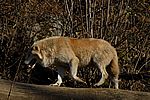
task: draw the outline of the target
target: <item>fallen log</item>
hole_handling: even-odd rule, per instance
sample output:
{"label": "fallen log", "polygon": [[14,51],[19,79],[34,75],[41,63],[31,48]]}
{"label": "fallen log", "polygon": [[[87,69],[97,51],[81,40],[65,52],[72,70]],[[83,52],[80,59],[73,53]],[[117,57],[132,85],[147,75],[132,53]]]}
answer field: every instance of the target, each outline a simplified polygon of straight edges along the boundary
{"label": "fallen log", "polygon": [[[12,86],[11,93],[10,90],[12,82],[10,81],[0,79],[0,100],[149,100],[150,98],[150,93],[146,92],[130,91],[125,90],[121,90],[101,88],[76,88],[58,87],[54,87],[42,85],[37,85],[22,83],[15,82]],[[8,96],[9,94],[10,91],[10,96]]]}

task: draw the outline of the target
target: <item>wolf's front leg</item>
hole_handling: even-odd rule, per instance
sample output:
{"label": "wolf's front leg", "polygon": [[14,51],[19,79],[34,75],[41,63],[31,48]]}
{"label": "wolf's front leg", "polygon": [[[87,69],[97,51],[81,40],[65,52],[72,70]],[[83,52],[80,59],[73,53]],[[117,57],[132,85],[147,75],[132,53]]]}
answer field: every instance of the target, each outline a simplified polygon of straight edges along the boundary
{"label": "wolf's front leg", "polygon": [[58,74],[57,79],[58,79],[56,83],[54,84],[50,84],[50,86],[60,86],[62,82],[62,78],[64,78],[65,72],[66,71],[65,68],[59,66],[57,67],[56,67]]}
{"label": "wolf's front leg", "polygon": [[57,80],[58,79],[56,83],[52,84],[49,85],[51,86],[58,86],[58,88],[61,84],[62,83],[62,79],[60,75],[58,74]]}

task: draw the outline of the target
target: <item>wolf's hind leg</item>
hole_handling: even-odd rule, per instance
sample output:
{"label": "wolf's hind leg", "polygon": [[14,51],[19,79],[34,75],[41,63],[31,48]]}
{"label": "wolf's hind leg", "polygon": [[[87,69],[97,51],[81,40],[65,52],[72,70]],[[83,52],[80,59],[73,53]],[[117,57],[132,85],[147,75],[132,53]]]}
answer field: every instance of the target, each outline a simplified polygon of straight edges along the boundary
{"label": "wolf's hind leg", "polygon": [[99,83],[98,81],[94,86],[98,86],[102,85],[102,84],[106,81],[104,80],[108,78],[108,74],[106,70],[106,66],[102,65],[101,67],[99,64],[98,69],[99,67],[101,74],[102,72],[102,76],[100,80],[99,79]]}
{"label": "wolf's hind leg", "polygon": [[77,72],[78,68],[79,60],[77,57],[73,57],[75,58],[71,60],[70,65],[70,73],[73,79],[75,80],[86,84],[87,83],[78,77],[77,76]]}
{"label": "wolf's hind leg", "polygon": [[111,81],[112,81],[115,88],[115,89],[119,89],[119,86],[118,83],[119,85],[118,81],[119,83],[118,79],[120,71],[119,68],[118,64],[118,60],[119,59],[115,58],[111,61],[110,66],[111,64],[110,70],[111,68]]}

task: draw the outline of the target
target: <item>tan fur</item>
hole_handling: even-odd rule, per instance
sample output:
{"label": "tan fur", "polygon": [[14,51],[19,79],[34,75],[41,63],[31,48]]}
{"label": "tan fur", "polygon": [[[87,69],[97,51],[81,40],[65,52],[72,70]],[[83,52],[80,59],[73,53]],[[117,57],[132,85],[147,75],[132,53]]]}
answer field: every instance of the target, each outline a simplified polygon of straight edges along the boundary
{"label": "tan fur", "polygon": [[[102,77],[99,82],[94,85],[97,86],[98,86],[103,84],[107,78],[108,76],[108,74],[106,70],[106,66],[109,65],[110,65],[112,81],[115,85],[115,88],[118,89],[118,80],[119,70],[117,53],[114,47],[111,46],[107,41],[100,39],[95,39],[91,38],[85,39],[79,39],[64,37],[52,37],[48,38],[35,42],[32,47],[32,52],[33,58],[35,58],[42,63],[44,67],[48,67],[52,65],[54,65],[58,68],[58,72],[60,76],[58,76],[59,81],[63,81],[60,78],[64,76],[64,72],[66,68],[70,68],[70,73],[73,79],[82,82],[86,83],[78,77],[76,76],[78,67],[84,67],[90,63],[90,62],[94,62],[100,70],[102,74]],[[59,86],[61,83],[61,82],[57,82]],[[26,61],[30,62],[28,59]]]}

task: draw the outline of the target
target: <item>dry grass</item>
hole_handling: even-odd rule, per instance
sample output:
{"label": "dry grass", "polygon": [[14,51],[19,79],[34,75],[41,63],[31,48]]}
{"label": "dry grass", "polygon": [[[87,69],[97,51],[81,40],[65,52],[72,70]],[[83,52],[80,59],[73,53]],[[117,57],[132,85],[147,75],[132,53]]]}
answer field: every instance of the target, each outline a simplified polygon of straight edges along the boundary
{"label": "dry grass", "polygon": [[[102,38],[110,42],[117,50],[119,58],[119,62],[121,69],[121,77],[120,88],[125,89],[132,90],[145,91],[149,91],[150,85],[149,73],[150,71],[150,32],[150,2],[147,0],[116,0],[102,0],[101,2],[97,0],[13,0],[9,1],[3,0],[0,4],[0,70],[0,74],[3,79],[14,80],[21,82],[28,82],[30,74],[27,71],[27,66],[23,64],[24,57],[28,47],[35,41],[49,36],[59,35],[66,36],[81,38],[93,37],[96,38]],[[98,79],[98,71],[89,67],[88,69],[80,69],[79,76],[86,80],[89,85],[85,86],[79,83],[75,85],[73,81],[66,77],[67,80],[64,85],[74,87],[91,87]],[[30,83],[43,84],[49,83],[50,82],[46,79],[49,75],[45,74],[40,77],[37,77],[46,71],[40,72],[35,69],[32,74],[35,74],[31,78]],[[109,82],[108,82],[102,87],[109,87]],[[144,76],[140,78],[138,75]],[[39,81],[43,79],[43,82]]]}

